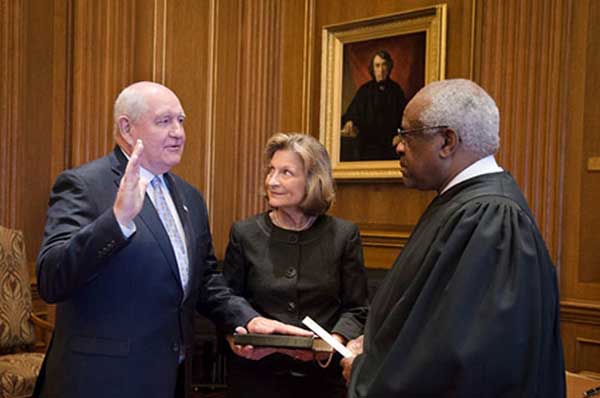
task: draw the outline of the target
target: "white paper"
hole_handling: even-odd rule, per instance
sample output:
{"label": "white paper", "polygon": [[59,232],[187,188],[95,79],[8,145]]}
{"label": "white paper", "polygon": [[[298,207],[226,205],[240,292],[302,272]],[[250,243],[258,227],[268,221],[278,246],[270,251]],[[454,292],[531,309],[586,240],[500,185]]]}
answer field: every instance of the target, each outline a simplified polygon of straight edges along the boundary
{"label": "white paper", "polygon": [[302,322],[304,324],[319,337],[329,344],[345,358],[349,358],[353,356],[351,351],[344,346],[329,333],[325,330],[313,320],[310,317],[306,316]]}

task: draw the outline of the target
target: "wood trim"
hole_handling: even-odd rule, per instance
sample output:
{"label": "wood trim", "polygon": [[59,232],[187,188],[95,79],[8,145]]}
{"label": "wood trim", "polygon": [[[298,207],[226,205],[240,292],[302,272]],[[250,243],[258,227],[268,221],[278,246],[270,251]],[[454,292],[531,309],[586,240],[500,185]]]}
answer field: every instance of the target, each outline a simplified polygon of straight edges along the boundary
{"label": "wood trim", "polygon": [[153,33],[152,60],[152,80],[165,85],[166,73],[166,61],[167,25],[167,16],[168,12],[167,7],[167,0],[154,0],[153,15],[153,24],[154,28],[152,32]]}
{"label": "wood trim", "polygon": [[471,22],[470,43],[469,58],[470,56],[469,69],[469,79],[474,80],[475,61],[475,54],[482,50],[477,47],[477,43],[478,43],[476,34],[481,31],[481,26],[477,26],[478,4],[478,0],[471,0]]}
{"label": "wood trim", "polygon": [[11,228],[22,229],[23,178],[21,178],[20,167],[22,167],[24,154],[23,149],[23,88],[24,44],[24,4],[22,0],[0,0],[0,127],[2,132],[0,136],[0,189],[0,224]]}
{"label": "wood trim", "polygon": [[53,34],[53,42],[52,57],[53,61],[52,76],[52,118],[50,176],[52,181],[66,168],[71,166],[71,123],[72,101],[73,57],[73,34],[74,24],[73,1],[58,1],[54,3]]}
{"label": "wood trim", "polygon": [[577,337],[575,347],[576,369],[583,371],[589,371],[596,372],[600,371],[600,367],[598,366],[598,362],[595,357],[594,352],[600,352],[600,339]]}
{"label": "wood trim", "polygon": [[309,134],[312,123],[311,115],[312,101],[311,89],[313,85],[312,61],[313,51],[315,40],[314,28],[315,24],[315,0],[305,0],[304,29],[303,56],[302,96],[302,119],[301,131]]}
{"label": "wood trim", "polygon": [[562,322],[570,322],[583,324],[600,325],[600,303],[594,302],[585,302],[574,300],[563,300],[560,304],[560,313]]}
{"label": "wood trim", "polygon": [[413,226],[395,227],[397,226],[367,225],[363,224],[359,226],[365,261],[365,267],[372,269],[391,269],[395,260],[406,244],[410,236],[411,232]]}
{"label": "wood trim", "polygon": [[216,185],[214,170],[215,166],[216,144],[216,136],[217,132],[216,119],[214,116],[216,112],[216,91],[217,81],[216,60],[218,47],[217,42],[218,34],[217,30],[218,26],[218,0],[210,0],[209,7],[209,21],[207,51],[207,82],[206,125],[205,131],[207,132],[205,159],[205,169],[204,178],[205,184],[204,195],[209,212],[209,221],[210,225],[215,225],[215,214],[213,209]]}

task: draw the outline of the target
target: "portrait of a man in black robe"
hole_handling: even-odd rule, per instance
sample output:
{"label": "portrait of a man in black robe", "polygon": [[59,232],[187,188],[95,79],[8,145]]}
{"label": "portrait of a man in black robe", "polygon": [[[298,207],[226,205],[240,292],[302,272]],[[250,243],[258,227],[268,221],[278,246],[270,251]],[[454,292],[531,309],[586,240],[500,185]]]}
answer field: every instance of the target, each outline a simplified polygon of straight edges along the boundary
{"label": "portrait of a man in black robe", "polygon": [[340,132],[340,161],[345,162],[393,160],[398,159],[390,143],[401,125],[402,114],[407,103],[424,84],[425,66],[426,36],[424,32],[413,33],[349,43],[344,46]]}
{"label": "portrait of a man in black robe", "polygon": [[342,118],[342,127],[341,136],[357,138],[358,160],[390,160],[395,158],[395,152],[390,144],[397,130],[401,125],[402,114],[406,105],[406,100],[404,92],[400,85],[389,77],[394,64],[392,57],[386,50],[380,50],[372,57],[369,67],[369,73],[372,79],[360,87]]}

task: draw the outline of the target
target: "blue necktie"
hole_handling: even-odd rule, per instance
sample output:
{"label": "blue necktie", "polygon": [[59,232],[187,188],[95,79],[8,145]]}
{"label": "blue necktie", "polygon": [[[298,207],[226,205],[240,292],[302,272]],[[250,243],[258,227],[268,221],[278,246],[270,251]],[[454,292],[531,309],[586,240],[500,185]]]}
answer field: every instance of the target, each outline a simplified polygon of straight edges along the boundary
{"label": "blue necktie", "polygon": [[156,175],[151,182],[154,192],[155,206],[163,225],[167,232],[172,246],[174,250],[180,274],[182,284],[184,291],[186,291],[189,278],[189,266],[186,247],[185,243],[180,234],[177,228],[175,220],[167,204],[162,187],[161,179]]}

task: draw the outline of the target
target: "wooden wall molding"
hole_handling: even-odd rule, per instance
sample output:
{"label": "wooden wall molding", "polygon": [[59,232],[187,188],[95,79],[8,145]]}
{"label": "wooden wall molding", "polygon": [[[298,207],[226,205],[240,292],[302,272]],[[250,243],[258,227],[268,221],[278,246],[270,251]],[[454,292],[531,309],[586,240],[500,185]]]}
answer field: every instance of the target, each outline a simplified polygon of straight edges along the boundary
{"label": "wooden wall molding", "polygon": [[215,63],[217,50],[217,41],[216,43],[218,19],[217,8],[214,1],[210,1],[209,6],[207,57],[208,65],[207,63],[208,75],[206,80],[207,84],[206,120],[205,124],[206,128],[206,141],[205,162],[206,165],[203,178],[205,182],[204,195],[209,211],[209,219],[210,225],[214,225],[215,221],[213,209],[214,205],[215,189],[217,189],[217,185],[213,178],[213,171],[215,167],[215,146],[217,130],[215,120],[216,105],[215,101],[216,93],[215,89],[217,84]]}
{"label": "wooden wall molding", "polygon": [[561,321],[600,326],[600,303],[596,302],[588,302],[573,300],[562,300],[560,304],[561,312]]}
{"label": "wooden wall molding", "polygon": [[0,196],[0,224],[7,227],[21,229],[23,225],[22,221],[23,179],[20,174],[20,168],[24,162],[23,151],[23,117],[23,92],[24,38],[24,3],[20,0],[0,0],[0,127],[2,132],[0,136]]}
{"label": "wooden wall molding", "polygon": [[576,340],[576,369],[578,369],[599,372],[600,368],[599,362],[597,360],[600,355],[600,339],[595,339],[579,337]]}
{"label": "wooden wall molding", "polygon": [[301,131],[304,132],[309,133],[312,122],[311,116],[312,100],[310,89],[313,83],[313,74],[311,70],[312,60],[312,49],[314,45],[315,5],[315,0],[305,0],[304,25],[303,58],[304,59],[303,76],[302,80],[303,84],[302,89],[302,122]]}
{"label": "wooden wall molding", "polygon": [[381,226],[359,225],[364,253],[365,261],[369,268],[380,269],[390,269],[396,258],[405,246],[410,236],[413,225],[401,227],[390,226],[387,228]]}
{"label": "wooden wall molding", "polygon": [[[53,181],[66,166],[71,164],[71,122],[72,102],[73,40],[74,18],[72,1],[56,1],[53,6],[51,53],[52,75],[47,77],[51,80],[51,132],[49,169],[50,173],[48,182]],[[31,71],[29,75],[36,72]]]}
{"label": "wooden wall molding", "polygon": [[167,0],[154,0],[153,5],[152,56],[152,81],[158,82],[164,84],[166,77],[167,61],[166,63],[167,49],[167,33],[168,23]]}

